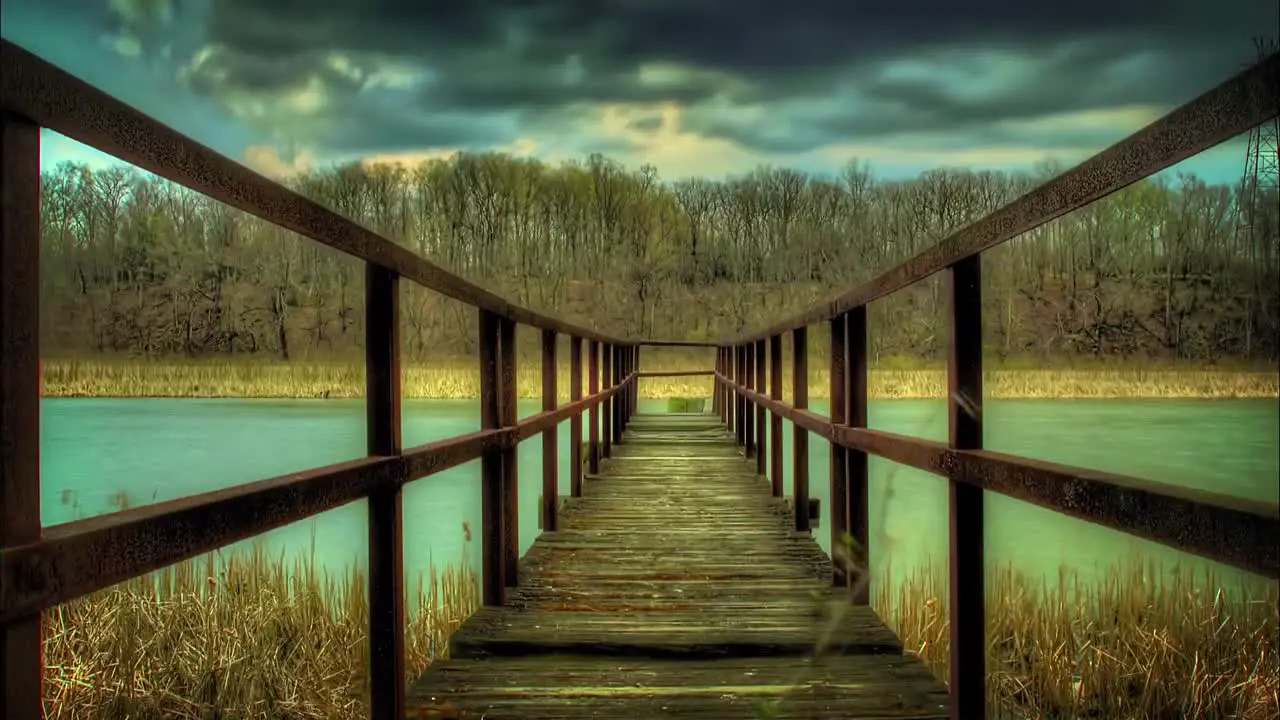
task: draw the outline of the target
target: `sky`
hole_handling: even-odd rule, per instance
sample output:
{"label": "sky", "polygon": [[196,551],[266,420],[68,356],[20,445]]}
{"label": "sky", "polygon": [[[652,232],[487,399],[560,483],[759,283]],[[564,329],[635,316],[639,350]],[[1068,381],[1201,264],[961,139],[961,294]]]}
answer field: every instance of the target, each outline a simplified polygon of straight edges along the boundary
{"label": "sky", "polygon": [[[1252,37],[1280,35],[1280,4],[1271,0],[965,0],[466,0],[2,0],[0,35],[235,160],[273,176],[354,160],[410,163],[459,151],[497,150],[558,163],[597,151],[633,167],[651,163],[664,179],[735,176],[763,163],[828,174],[859,158],[880,177],[901,179],[937,166],[1026,171],[1050,160],[1068,166],[1086,158],[1222,81],[1256,58]],[[1236,182],[1243,163],[1244,145],[1238,138],[1176,166],[1213,182]],[[113,159],[46,130],[41,155],[45,168],[67,159],[102,166]]]}

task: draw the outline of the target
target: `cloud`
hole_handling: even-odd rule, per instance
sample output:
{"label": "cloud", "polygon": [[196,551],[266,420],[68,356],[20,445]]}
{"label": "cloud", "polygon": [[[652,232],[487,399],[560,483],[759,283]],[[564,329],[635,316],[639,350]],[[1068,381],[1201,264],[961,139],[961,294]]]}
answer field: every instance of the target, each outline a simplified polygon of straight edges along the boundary
{"label": "cloud", "polygon": [[1081,1],[1049,5],[998,0],[951,1],[745,0],[571,0],[422,3],[417,0],[277,2],[208,0],[207,6],[154,0],[110,0],[116,31],[120,53],[168,51],[187,87],[280,143],[302,143],[334,156],[395,156],[510,146],[522,138],[550,158],[604,148],[653,162],[666,174],[694,162],[690,152],[711,153],[703,162],[736,165],[743,154],[761,158],[819,158],[859,147],[868,157],[1041,158],[1096,150],[1211,86],[1252,58],[1251,36],[1280,25],[1280,8],[1257,0]]}
{"label": "cloud", "polygon": [[246,148],[244,155],[244,161],[245,165],[264,175],[279,180],[309,171],[312,167],[314,159],[312,152],[308,150],[300,150],[286,157],[282,156],[277,148],[267,145],[253,145]]}

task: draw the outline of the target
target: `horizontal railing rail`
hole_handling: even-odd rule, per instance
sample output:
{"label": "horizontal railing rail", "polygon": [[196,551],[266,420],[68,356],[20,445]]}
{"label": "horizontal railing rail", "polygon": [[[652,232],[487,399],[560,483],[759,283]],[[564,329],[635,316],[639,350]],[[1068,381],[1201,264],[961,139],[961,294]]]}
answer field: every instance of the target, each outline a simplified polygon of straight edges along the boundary
{"label": "horizontal railing rail", "polygon": [[[865,559],[870,557],[868,529],[868,457],[873,455],[949,478],[949,551],[950,715],[953,720],[986,717],[983,490],[988,490],[1272,578],[1280,577],[1280,513],[1275,505],[983,450],[981,253],[1269,120],[1280,112],[1280,55],[1274,54],[1100,153],[863,284],[767,328],[722,341],[716,357],[714,407],[762,474],[770,475],[775,496],[783,495],[782,420],[793,422],[793,506],[796,530],[810,529],[808,437],[812,433],[830,442],[831,547],[851,534]],[[949,273],[950,341],[947,362],[948,441],[943,443],[868,429],[867,305],[944,270]],[[830,417],[808,410],[808,326],[827,322],[830,334]],[[783,336],[791,334],[793,401],[783,402]],[[866,577],[854,584],[856,602],[868,602]],[[840,586],[852,581],[837,563],[832,581]]]}
{"label": "horizontal railing rail", "polygon": [[[543,439],[541,528],[555,530],[558,501],[556,428],[568,419],[573,437],[583,436],[583,415],[589,415],[591,470],[620,438],[635,405],[640,343],[604,334],[515,304],[440,267],[351,220],[215,152],[9,42],[0,39],[0,322],[0,555],[0,703],[12,717],[41,717],[43,674],[41,612],[56,605],[362,498],[369,502],[369,715],[376,720],[401,719],[404,709],[404,601],[401,492],[403,485],[477,458],[482,461],[482,600],[487,604],[502,604],[506,588],[517,585],[518,509],[516,446],[539,434]],[[45,528],[40,521],[39,427],[41,384],[38,338],[40,227],[40,128],[48,128],[278,226],[315,240],[365,263],[367,457]],[[481,431],[406,449],[401,448],[399,285],[401,277],[479,310]],[[542,330],[542,412],[516,421],[515,325],[526,324]],[[570,402],[558,406],[556,352],[559,335],[570,337]],[[570,442],[571,493],[582,495],[582,445]],[[582,342],[587,342],[589,395],[583,397]],[[652,346],[705,347],[705,342],[650,340]]]}

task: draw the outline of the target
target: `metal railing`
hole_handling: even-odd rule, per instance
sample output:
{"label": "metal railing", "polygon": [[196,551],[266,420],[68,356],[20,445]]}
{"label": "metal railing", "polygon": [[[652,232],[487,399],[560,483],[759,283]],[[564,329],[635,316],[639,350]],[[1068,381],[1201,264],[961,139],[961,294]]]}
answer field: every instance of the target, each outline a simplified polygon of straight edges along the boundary
{"label": "metal railing", "polygon": [[[985,717],[985,623],[983,561],[983,491],[991,491],[1272,578],[1280,577],[1280,517],[1276,505],[983,450],[980,253],[1226,140],[1276,116],[1280,105],[1280,55],[1273,55],[1116,144],[865,283],[761,331],[722,341],[717,356],[714,409],[734,428],[738,442],[771,477],[774,495],[783,495],[782,418],[793,422],[793,488],[796,530],[809,530],[808,433],[830,441],[831,545],[835,549],[847,532],[868,552],[868,455],[873,455],[949,478],[949,549],[950,715],[955,720]],[[950,341],[947,366],[949,440],[946,444],[867,428],[867,304],[945,270],[950,280]],[[826,322],[830,335],[830,418],[807,410],[807,327]],[[792,338],[793,400],[783,402],[782,338],[789,332]],[[764,447],[766,412],[771,416],[768,448]],[[836,566],[833,582],[847,582]],[[868,602],[863,582],[858,602]]]}
{"label": "metal railing", "polygon": [[[704,343],[626,340],[583,328],[514,304],[453,274],[368,229],[182,135],[9,42],[0,40],[0,362],[0,704],[8,717],[41,717],[41,613],[47,608],[359,499],[368,499],[368,579],[371,718],[400,720],[404,712],[404,588],[401,490],[405,484],[478,458],[482,464],[482,597],[485,604],[500,604],[517,579],[518,528],[516,447],[522,440],[543,436],[542,527],[553,531],[557,523],[557,426],[567,418],[573,436],[581,439],[583,414],[589,414],[588,468],[594,473],[620,437],[637,401],[637,370],[641,345],[708,346]],[[367,457],[169,501],[42,528],[40,518],[39,408],[41,389],[38,332],[40,225],[39,131],[48,128],[217,200],[357,258],[365,263]],[[400,282],[402,278],[478,309],[481,431],[409,448],[401,447]],[[541,329],[542,412],[516,421],[515,325]],[[557,406],[556,353],[558,335],[570,337],[570,402]],[[582,492],[582,443],[570,443],[571,494]],[[582,344],[587,342],[589,395],[582,397]]]}

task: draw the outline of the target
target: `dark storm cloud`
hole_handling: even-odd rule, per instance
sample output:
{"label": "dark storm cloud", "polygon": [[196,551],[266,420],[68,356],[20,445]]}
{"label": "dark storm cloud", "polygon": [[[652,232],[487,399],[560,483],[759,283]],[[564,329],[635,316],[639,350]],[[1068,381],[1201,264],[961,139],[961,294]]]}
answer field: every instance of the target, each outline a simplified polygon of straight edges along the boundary
{"label": "dark storm cloud", "polygon": [[[406,94],[415,112],[506,113],[536,124],[586,103],[675,101],[687,108],[686,127],[764,149],[804,150],[839,139],[918,131],[982,129],[992,123],[1123,104],[1172,105],[1206,89],[1251,56],[1250,35],[1276,32],[1277,6],[1268,0],[1192,0],[1125,2],[1106,0],[1041,3],[1013,0],[858,2],[851,0],[486,0],[447,3],[418,0],[211,0],[205,36],[217,59],[191,73],[192,87],[214,96],[295,88],[319,80],[334,113],[353,113],[365,75],[384,61],[430,70],[431,81]],[[970,86],[946,78],[949,60],[970,48],[1036,59],[1036,76],[1007,79],[969,78]],[[792,110],[767,119],[793,125],[785,129],[744,123],[734,110],[745,105],[787,106]],[[402,120],[386,113],[362,119],[368,133],[408,137]],[[937,77],[894,75],[893,65],[908,57],[936,63]],[[347,53],[358,67],[355,74],[336,71],[324,58],[334,52]],[[639,70],[658,64],[694,70],[653,80]],[[356,138],[336,130],[330,141],[348,144]]]}

